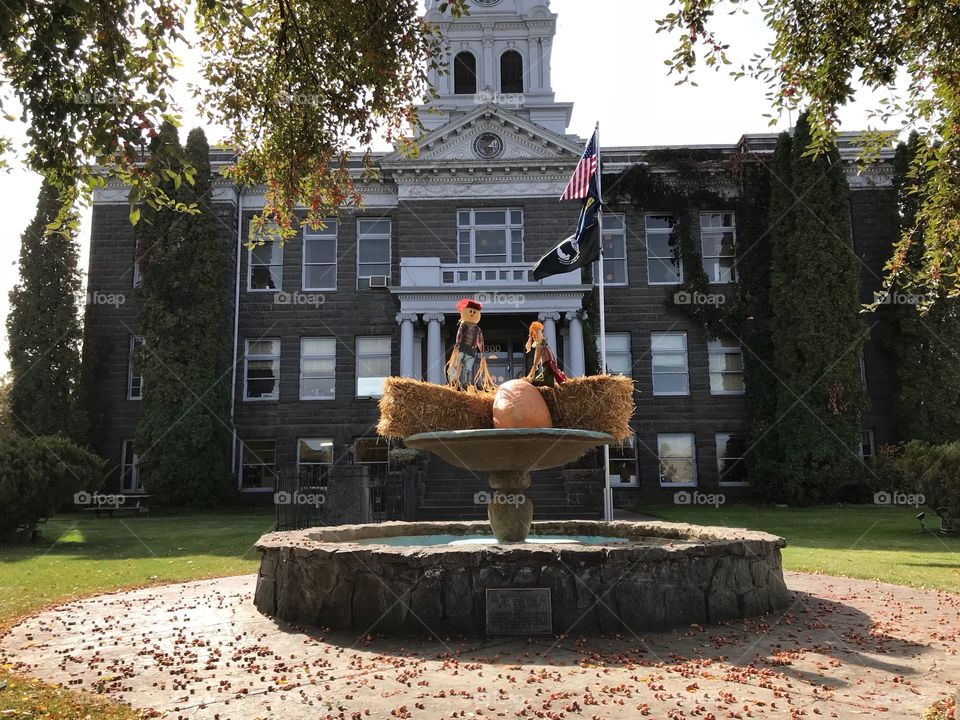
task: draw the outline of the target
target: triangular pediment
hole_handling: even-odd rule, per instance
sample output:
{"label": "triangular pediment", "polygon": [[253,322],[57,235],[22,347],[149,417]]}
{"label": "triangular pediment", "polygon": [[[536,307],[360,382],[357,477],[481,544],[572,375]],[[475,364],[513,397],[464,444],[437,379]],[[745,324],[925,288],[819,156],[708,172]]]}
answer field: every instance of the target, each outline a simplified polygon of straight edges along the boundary
{"label": "triangular pediment", "polygon": [[410,167],[470,163],[503,164],[521,162],[574,162],[583,152],[583,145],[573,139],[553,132],[496,105],[485,105],[472,112],[424,135],[418,141],[419,154],[416,158],[404,157],[399,153],[393,153],[382,160],[383,166]]}

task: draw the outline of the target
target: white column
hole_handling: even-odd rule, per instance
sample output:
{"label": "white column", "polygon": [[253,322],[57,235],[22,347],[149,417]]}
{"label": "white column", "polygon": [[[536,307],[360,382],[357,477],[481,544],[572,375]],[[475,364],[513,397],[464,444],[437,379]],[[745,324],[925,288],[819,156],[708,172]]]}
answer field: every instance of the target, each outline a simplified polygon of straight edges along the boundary
{"label": "white column", "polygon": [[445,384],[446,380],[444,374],[445,359],[443,355],[443,347],[441,335],[441,324],[444,320],[444,314],[424,314],[423,319],[427,324],[427,380],[432,383],[439,384]]}
{"label": "white column", "polygon": [[398,313],[395,318],[400,325],[400,376],[410,378],[415,377],[414,364],[414,324],[417,320],[417,314],[410,314]]}
{"label": "white column", "polygon": [[583,376],[585,373],[585,364],[582,327],[581,322],[578,316],[575,312],[569,312],[565,314],[565,318],[568,322],[570,354],[569,355],[569,374],[572,376]]}
{"label": "white column", "polygon": [[538,319],[544,324],[544,335],[549,346],[552,352],[556,355],[558,349],[556,325],[556,321],[560,320],[560,313],[539,313]]}

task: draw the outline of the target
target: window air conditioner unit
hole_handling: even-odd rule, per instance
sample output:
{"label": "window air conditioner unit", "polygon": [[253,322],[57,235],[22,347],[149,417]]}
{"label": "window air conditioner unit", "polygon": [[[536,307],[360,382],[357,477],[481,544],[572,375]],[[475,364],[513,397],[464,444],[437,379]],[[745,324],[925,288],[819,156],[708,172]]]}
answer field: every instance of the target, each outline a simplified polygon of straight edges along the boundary
{"label": "window air conditioner unit", "polygon": [[369,288],[388,288],[388,277],[384,275],[375,275],[369,277]]}

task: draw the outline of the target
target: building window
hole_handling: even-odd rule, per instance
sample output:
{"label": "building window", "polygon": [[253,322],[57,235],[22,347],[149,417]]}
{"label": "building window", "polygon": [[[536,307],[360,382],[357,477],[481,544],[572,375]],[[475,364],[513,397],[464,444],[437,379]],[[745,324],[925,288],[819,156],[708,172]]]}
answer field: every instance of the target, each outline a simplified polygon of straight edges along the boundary
{"label": "building window", "polygon": [[303,485],[304,483],[315,486],[325,487],[330,469],[333,463],[334,442],[332,438],[299,438],[297,445],[297,459],[298,477]]}
{"label": "building window", "polygon": [[278,240],[267,240],[261,244],[256,245],[248,250],[248,291],[279,291],[282,287],[283,248]]}
{"label": "building window", "polygon": [[139,336],[131,336],[129,340],[128,367],[128,389],[127,398],[130,400],[140,400],[143,396],[144,383],[142,373],[139,368],[141,360],[140,355],[140,351],[143,347],[145,343],[144,338]]}
{"label": "building window", "polygon": [[744,394],[743,359],[741,347],[737,342],[725,339],[720,339],[708,342],[709,368],[711,394],[715,395]]}
{"label": "building window", "polygon": [[244,400],[277,400],[279,396],[280,342],[276,337],[256,340],[245,340],[244,370]]}
{"label": "building window", "polygon": [[303,240],[302,278],[302,290],[336,290],[336,261],[338,222],[334,220],[325,220],[325,228],[314,230],[305,226]]}
{"label": "building window", "polygon": [[383,385],[391,370],[391,336],[356,337],[356,356],[357,360],[356,375],[356,397],[380,397],[383,393]]}
{"label": "building window", "polygon": [[697,486],[697,471],[696,466],[694,433],[672,433],[670,434],[658,434],[657,439],[660,474],[660,484],[664,486]]}
{"label": "building window", "polygon": [[683,282],[683,266],[680,254],[679,237],[675,218],[670,215],[646,215],[645,220],[645,227],[648,279],[648,284],[653,285],[677,284]]}
{"label": "building window", "polygon": [[619,445],[611,445],[609,449],[610,473],[611,484],[626,486],[636,486],[638,482],[636,447],[636,436],[631,436]]}
{"label": "building window", "polygon": [[389,447],[387,439],[380,437],[366,437],[356,439],[354,450],[356,464],[366,466],[369,472],[370,481],[385,481],[388,469]]}
{"label": "building window", "polygon": [[121,476],[121,491],[127,493],[137,493],[142,491],[139,480],[138,457],[134,450],[134,442],[131,438],[122,441]]}
{"label": "building window", "polygon": [[524,89],[523,86],[523,59],[519,52],[512,50],[508,50],[501,55],[500,60],[500,91],[503,93],[522,93]]}
{"label": "building window", "polygon": [[523,262],[523,212],[517,209],[499,210],[458,210],[458,263],[501,264]]}
{"label": "building window", "polygon": [[735,223],[733,213],[702,213],[700,217],[702,257],[704,269],[710,283],[731,283],[736,281],[735,258]]}
{"label": "building window", "polygon": [[651,355],[654,395],[689,395],[689,379],[687,355],[687,342],[686,333],[651,333]]}
{"label": "building window", "polygon": [[742,485],[747,483],[747,472],[743,458],[746,449],[744,435],[737,433],[719,433],[715,435],[718,470],[718,480],[721,485]]}
{"label": "building window", "polygon": [[132,279],[133,288],[137,288],[142,286],[143,279],[140,267],[139,258],[139,246],[135,250],[135,254],[133,262]]}
{"label": "building window", "polygon": [[[617,214],[604,214],[602,219],[603,227],[603,252],[604,284],[609,285],[627,285],[627,268],[625,226],[624,216]],[[593,279],[597,279],[599,262],[593,264]]]}
{"label": "building window", "polygon": [[476,59],[474,55],[467,51],[462,51],[457,54],[454,59],[454,93],[459,95],[466,94],[468,95],[477,93],[477,80]]}
{"label": "building window", "polygon": [[276,440],[257,439],[244,441],[242,445],[242,463],[240,477],[240,490],[273,490],[276,483]]}
{"label": "building window", "polygon": [[876,453],[875,434],[873,429],[865,429],[861,431],[861,439],[860,454],[862,458],[866,460],[874,457]]}
{"label": "building window", "polygon": [[373,276],[384,276],[388,279],[391,273],[391,219],[358,219],[357,232],[358,236],[357,245],[357,267],[358,289],[370,288],[369,278]]}
{"label": "building window", "polygon": [[335,399],[335,364],[336,342],[335,338],[301,338],[300,359],[300,400],[306,400]]}
{"label": "building window", "polygon": [[[606,333],[606,372],[613,374],[621,374],[628,377],[632,377],[631,334],[627,333]],[[599,350],[599,337],[598,339],[598,352]]]}

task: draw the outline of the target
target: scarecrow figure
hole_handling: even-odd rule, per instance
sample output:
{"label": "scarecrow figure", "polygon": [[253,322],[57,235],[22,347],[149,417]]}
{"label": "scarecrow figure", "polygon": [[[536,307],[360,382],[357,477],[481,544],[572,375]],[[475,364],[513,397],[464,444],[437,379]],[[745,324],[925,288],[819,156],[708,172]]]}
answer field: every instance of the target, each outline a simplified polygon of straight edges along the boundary
{"label": "scarecrow figure", "polygon": [[478,386],[482,389],[493,389],[495,386],[488,372],[484,352],[483,334],[478,324],[481,317],[482,303],[465,297],[456,304],[460,315],[455,345],[446,366],[447,383],[459,389],[464,389]]}
{"label": "scarecrow figure", "polygon": [[534,355],[531,370],[525,378],[535,386],[546,386],[551,387],[566,380],[566,376],[558,367],[553,353],[546,341],[543,331],[544,326],[541,322],[535,321],[530,324],[528,339],[525,346],[527,353],[534,349]]}

